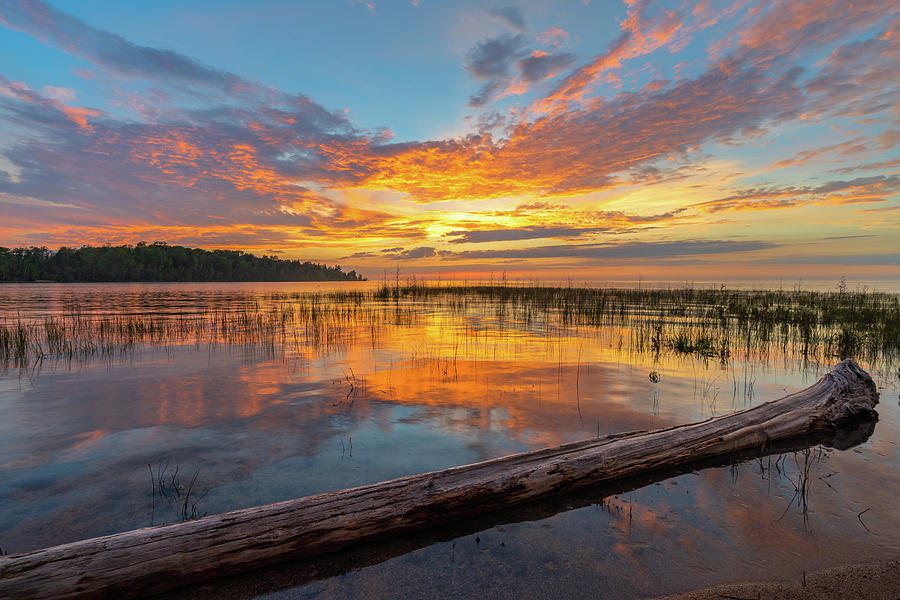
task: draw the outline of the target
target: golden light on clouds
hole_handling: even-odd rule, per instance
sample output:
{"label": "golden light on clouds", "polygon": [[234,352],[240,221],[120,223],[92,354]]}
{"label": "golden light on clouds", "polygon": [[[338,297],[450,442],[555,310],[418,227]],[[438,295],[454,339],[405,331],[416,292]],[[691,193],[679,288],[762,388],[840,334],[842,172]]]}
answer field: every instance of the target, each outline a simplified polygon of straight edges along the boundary
{"label": "golden light on clouds", "polygon": [[[329,108],[309,95],[198,61],[185,49],[163,50],[121,37],[38,0],[0,5],[0,23],[25,47],[39,48],[47,66],[0,73],[0,206],[5,207],[0,232],[3,245],[70,245],[156,241],[219,248],[228,247],[333,262],[363,271],[402,268],[409,272],[479,272],[495,267],[525,273],[634,271],[724,273],[733,262],[775,275],[859,266],[887,278],[898,276],[900,258],[890,243],[898,226],[900,119],[900,9],[868,0],[837,8],[830,0],[760,3],[751,10],[700,3],[690,10],[672,2],[633,1],[581,6],[584,17],[541,16],[515,7],[494,12],[459,4],[456,38],[469,46],[445,51],[435,41],[431,64],[407,47],[410,64],[384,57],[379,79],[357,84],[373,91],[350,110]],[[807,257],[803,244],[813,235],[832,240],[826,253]],[[588,34],[580,27],[602,14],[619,28]],[[77,63],[74,80],[60,81],[56,59]],[[351,38],[342,38],[333,51],[365,59]],[[435,140],[417,133],[424,129],[455,133]],[[332,99],[341,96],[326,86],[317,92]],[[387,82],[409,82],[394,95]],[[289,65],[301,74],[314,64]]]}

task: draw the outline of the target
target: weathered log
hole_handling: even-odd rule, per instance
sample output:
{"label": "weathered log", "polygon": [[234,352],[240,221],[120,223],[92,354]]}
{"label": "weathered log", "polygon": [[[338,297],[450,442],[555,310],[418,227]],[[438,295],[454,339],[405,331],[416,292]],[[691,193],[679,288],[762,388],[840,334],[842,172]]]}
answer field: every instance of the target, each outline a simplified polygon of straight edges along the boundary
{"label": "weathered log", "polygon": [[334,552],[285,561],[245,572],[204,581],[156,596],[162,600],[218,600],[223,597],[235,600],[255,598],[375,565],[435,544],[478,534],[499,526],[547,519],[561,513],[592,505],[608,503],[609,499],[672,478],[710,468],[729,467],[733,469],[741,463],[771,456],[804,451],[819,445],[842,450],[864,443],[874,431],[878,419],[854,420],[832,431],[822,432],[767,443],[766,448],[755,448],[655,470],[634,476],[621,478],[565,493],[522,503],[404,534],[362,543]]}
{"label": "weathered log", "polygon": [[694,424],[653,431],[613,435],[364,486],[215,515],[182,523],[141,529],[0,558],[0,597],[22,598],[121,597],[156,593],[205,579],[255,568],[290,558],[333,552],[351,545],[414,530],[597,484],[752,448],[764,448],[776,441],[830,430],[855,419],[873,417],[878,395],[872,378],[852,360],[845,360],[810,388],[746,410]]}

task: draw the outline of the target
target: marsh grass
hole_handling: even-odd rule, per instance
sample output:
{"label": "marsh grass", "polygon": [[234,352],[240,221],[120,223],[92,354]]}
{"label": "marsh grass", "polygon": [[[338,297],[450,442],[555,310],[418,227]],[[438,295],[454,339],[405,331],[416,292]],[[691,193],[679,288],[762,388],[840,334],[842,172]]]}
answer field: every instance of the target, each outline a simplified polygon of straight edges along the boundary
{"label": "marsh grass", "polygon": [[170,470],[168,461],[163,465],[160,461],[155,470],[151,464],[147,464],[150,475],[152,500],[150,525],[155,524],[158,509],[166,508],[174,512],[182,522],[206,516],[207,512],[202,512],[199,505],[209,492],[209,488],[202,491],[198,490],[198,480],[200,473],[200,468],[196,469],[187,483],[179,478],[181,470],[179,466]]}
{"label": "marsh grass", "polygon": [[850,356],[874,364],[895,361],[900,347],[900,296],[863,291],[849,292],[844,285],[837,292],[771,291],[751,291],[687,288],[662,290],[484,286],[435,287],[417,284],[403,287],[385,285],[372,296],[384,304],[412,302],[438,306],[459,317],[474,314],[492,316],[496,326],[529,330],[545,334],[560,334],[577,329],[595,330],[600,337],[607,330],[617,329],[621,336],[609,343],[636,353],[690,355],[728,363],[736,352],[742,359],[768,359],[778,354],[790,361],[825,363]]}
{"label": "marsh grass", "polygon": [[130,352],[135,348],[186,345],[222,345],[278,352],[326,353],[348,348],[363,339],[373,346],[388,330],[423,325],[443,316],[456,324],[457,332],[452,341],[454,357],[462,347],[487,343],[486,330],[493,333],[492,343],[509,343],[517,334],[532,334],[560,341],[576,334],[591,336],[607,346],[637,354],[692,356],[725,364],[734,359],[769,359],[776,355],[805,363],[826,363],[849,357],[886,365],[897,359],[900,348],[900,296],[864,291],[849,292],[844,285],[835,292],[789,291],[747,291],[720,289],[605,289],[494,285],[428,285],[412,280],[402,285],[398,279],[374,290],[308,294],[274,294],[209,306],[195,312],[153,313],[81,312],[76,305],[51,316],[29,319],[0,317],[0,364],[18,366],[47,359],[84,360]]}

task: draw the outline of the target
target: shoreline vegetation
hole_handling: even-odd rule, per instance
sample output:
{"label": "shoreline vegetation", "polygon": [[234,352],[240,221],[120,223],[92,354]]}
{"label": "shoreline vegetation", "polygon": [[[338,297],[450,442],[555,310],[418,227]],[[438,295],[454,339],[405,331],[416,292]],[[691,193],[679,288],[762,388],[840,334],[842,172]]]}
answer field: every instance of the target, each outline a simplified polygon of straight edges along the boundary
{"label": "shoreline vegetation", "polygon": [[465,324],[488,317],[500,331],[539,330],[562,338],[576,330],[615,331],[618,338],[606,342],[635,353],[690,355],[724,364],[736,359],[775,357],[824,364],[836,359],[852,358],[874,364],[890,364],[900,353],[900,295],[840,289],[834,292],[707,289],[642,289],[493,286],[441,286],[398,282],[370,290],[305,293],[272,293],[248,302],[236,297],[175,314],[127,314],[86,312],[74,304],[53,315],[30,318],[0,317],[0,365],[23,366],[34,360],[56,359],[73,360],[126,352],[140,345],[161,346],[176,344],[235,345],[264,348],[271,352],[303,347],[318,352],[346,346],[361,335],[376,338],[384,328],[422,323],[433,310],[446,311]]}
{"label": "shoreline vegetation", "polygon": [[343,272],[340,266],[331,267],[307,261],[280,259],[273,255],[260,257],[237,250],[205,250],[157,242],[150,244],[140,242],[134,245],[71,248],[63,247],[54,252],[45,247],[10,248],[0,247],[0,282],[58,282],[62,283],[97,282],[214,282],[237,281],[361,281],[365,278],[353,271]]}

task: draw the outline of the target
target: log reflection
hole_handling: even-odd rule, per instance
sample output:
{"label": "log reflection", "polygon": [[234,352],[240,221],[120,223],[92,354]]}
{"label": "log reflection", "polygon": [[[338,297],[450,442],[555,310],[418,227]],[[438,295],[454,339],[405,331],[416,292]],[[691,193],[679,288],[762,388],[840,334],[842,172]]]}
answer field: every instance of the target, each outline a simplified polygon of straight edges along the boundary
{"label": "log reflection", "polygon": [[185,597],[202,599],[245,598],[278,591],[345,574],[351,571],[375,565],[432,545],[479,533],[506,524],[543,520],[559,514],[592,505],[605,504],[610,498],[685,474],[702,470],[736,466],[745,462],[797,452],[807,452],[820,446],[844,451],[866,442],[873,433],[877,422],[877,412],[871,416],[843,423],[839,428],[828,432],[798,437],[773,443],[768,446],[691,462],[677,467],[667,468],[566,494],[551,497],[435,527],[419,532],[398,536],[394,539],[361,544],[340,552],[287,562],[240,574],[221,578],[161,595],[159,598],[172,600]]}

